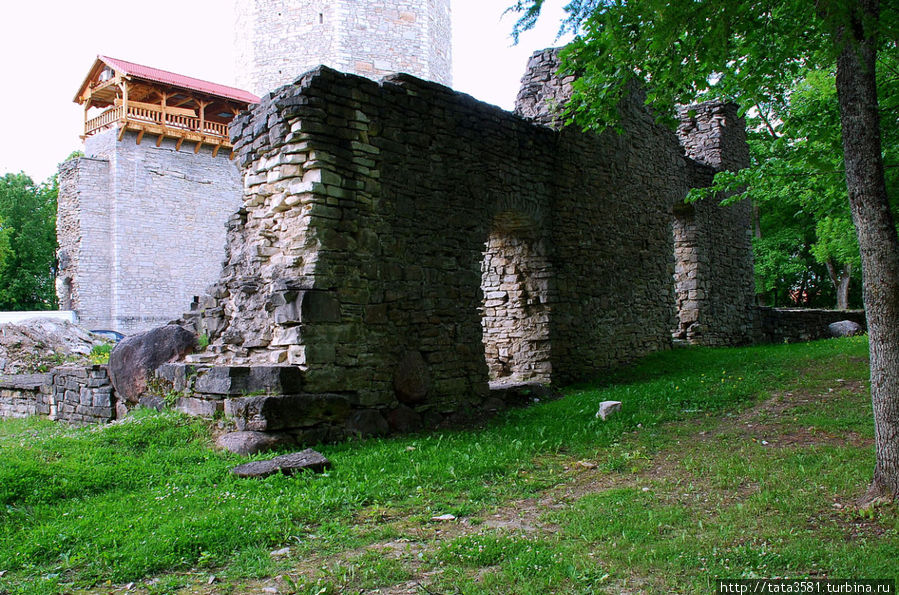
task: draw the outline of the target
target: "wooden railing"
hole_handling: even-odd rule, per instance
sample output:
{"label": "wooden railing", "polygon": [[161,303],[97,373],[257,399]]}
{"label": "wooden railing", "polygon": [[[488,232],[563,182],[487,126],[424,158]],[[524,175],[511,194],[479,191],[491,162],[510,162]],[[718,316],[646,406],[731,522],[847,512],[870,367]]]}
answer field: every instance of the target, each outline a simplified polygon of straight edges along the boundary
{"label": "wooden railing", "polygon": [[93,133],[106,128],[122,118],[123,107],[117,106],[109,109],[97,116],[86,121],[85,126],[85,135],[89,135]]}
{"label": "wooden railing", "polygon": [[125,115],[123,106],[113,106],[98,116],[85,122],[85,136],[89,135],[108,127],[118,121],[151,124],[175,131],[184,131],[229,140],[228,124],[208,121],[203,121],[198,117],[164,111],[162,106],[150,106],[143,104],[136,106],[129,104]]}

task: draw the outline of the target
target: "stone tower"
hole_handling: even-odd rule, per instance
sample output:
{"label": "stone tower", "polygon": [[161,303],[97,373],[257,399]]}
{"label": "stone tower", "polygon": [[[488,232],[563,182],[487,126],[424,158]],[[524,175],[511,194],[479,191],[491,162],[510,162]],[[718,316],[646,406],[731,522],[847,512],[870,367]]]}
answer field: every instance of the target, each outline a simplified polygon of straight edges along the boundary
{"label": "stone tower", "polygon": [[450,0],[236,0],[235,44],[237,85],[261,96],[280,86],[293,82],[298,76],[320,64],[375,79],[394,72],[403,72],[446,85],[451,86],[451,29]]}

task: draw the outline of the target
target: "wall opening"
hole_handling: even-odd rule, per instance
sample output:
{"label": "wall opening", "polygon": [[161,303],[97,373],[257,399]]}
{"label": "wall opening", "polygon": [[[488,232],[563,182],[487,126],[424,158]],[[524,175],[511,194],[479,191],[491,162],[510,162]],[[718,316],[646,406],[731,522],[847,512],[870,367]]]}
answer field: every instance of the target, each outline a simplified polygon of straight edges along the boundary
{"label": "wall opening", "polygon": [[482,288],[484,299],[481,310],[484,349],[491,384],[549,383],[551,379],[549,286],[552,273],[545,240],[539,237],[537,226],[527,218],[513,213],[506,213],[497,217],[485,247],[482,263]]}
{"label": "wall opening", "polygon": [[703,333],[700,318],[700,304],[705,297],[701,282],[700,270],[701,262],[698,238],[698,229],[695,219],[695,210],[692,204],[679,203],[675,205],[672,230],[675,255],[675,268],[674,279],[677,328],[673,330],[673,339],[692,343]]}

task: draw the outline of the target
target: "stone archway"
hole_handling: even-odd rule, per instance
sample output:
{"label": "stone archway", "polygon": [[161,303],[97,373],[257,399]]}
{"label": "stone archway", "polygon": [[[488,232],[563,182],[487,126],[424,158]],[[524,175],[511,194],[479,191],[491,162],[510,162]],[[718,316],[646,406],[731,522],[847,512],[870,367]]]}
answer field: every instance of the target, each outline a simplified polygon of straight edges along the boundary
{"label": "stone archway", "polygon": [[482,288],[484,299],[481,310],[484,349],[489,372],[489,380],[493,384],[549,383],[551,379],[551,365],[549,288],[552,272],[546,245],[534,220],[519,213],[506,211],[496,217],[486,244],[482,264]]}

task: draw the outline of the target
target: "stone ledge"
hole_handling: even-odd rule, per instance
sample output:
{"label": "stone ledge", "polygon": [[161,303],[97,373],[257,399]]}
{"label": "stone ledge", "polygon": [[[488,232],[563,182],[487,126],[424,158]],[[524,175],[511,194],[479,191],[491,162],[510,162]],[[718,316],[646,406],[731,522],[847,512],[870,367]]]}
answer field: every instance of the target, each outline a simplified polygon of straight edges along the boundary
{"label": "stone ledge", "polygon": [[37,391],[44,387],[52,384],[53,373],[45,373],[43,374],[0,375],[0,388],[8,389]]}

